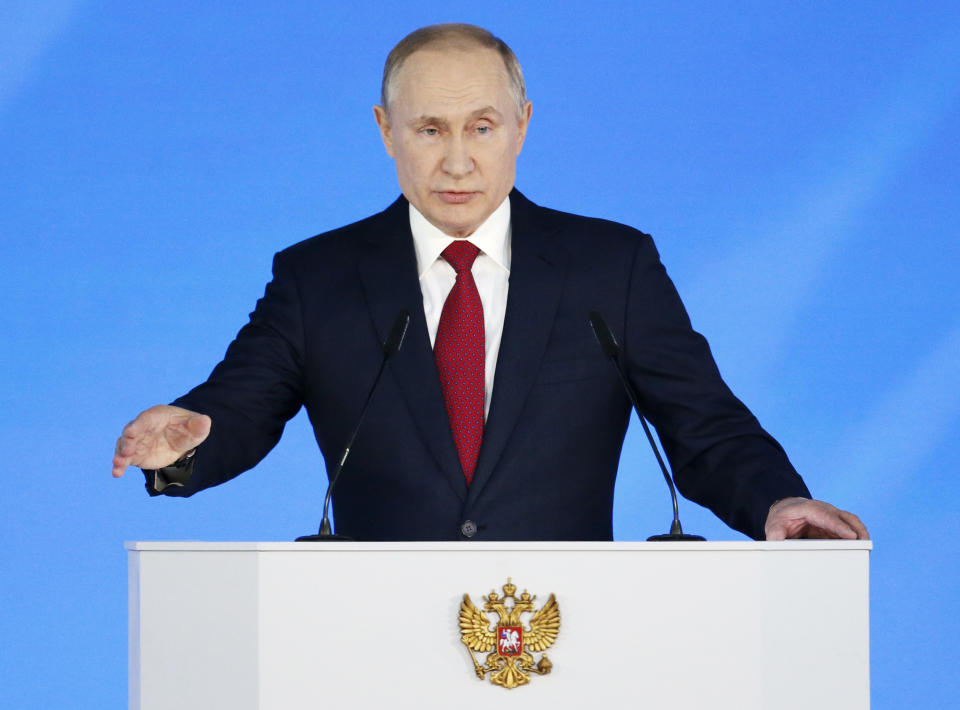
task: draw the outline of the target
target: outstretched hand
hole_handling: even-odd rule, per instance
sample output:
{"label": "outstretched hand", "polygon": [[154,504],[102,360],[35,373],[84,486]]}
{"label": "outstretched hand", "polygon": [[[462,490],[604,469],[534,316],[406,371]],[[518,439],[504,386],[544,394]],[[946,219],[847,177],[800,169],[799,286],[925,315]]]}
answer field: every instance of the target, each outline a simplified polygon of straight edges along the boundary
{"label": "outstretched hand", "polygon": [[157,405],[142,412],[131,422],[125,426],[115,446],[115,454],[112,461],[112,475],[117,478],[123,476],[127,466],[136,466],[146,469],[155,469],[170,466],[205,440],[209,434],[212,422],[208,416],[170,405]]}
{"label": "outstretched hand", "polygon": [[869,539],[869,534],[865,526],[855,514],[837,508],[827,502],[797,497],[790,497],[776,502],[770,508],[765,525],[766,540],[780,540],[798,538],[829,539]]}

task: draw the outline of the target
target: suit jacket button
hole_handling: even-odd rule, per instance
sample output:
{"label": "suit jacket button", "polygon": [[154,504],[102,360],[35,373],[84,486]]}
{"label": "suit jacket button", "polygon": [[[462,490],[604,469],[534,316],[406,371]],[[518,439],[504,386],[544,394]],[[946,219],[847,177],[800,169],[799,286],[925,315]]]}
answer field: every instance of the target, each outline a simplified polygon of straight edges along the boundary
{"label": "suit jacket button", "polygon": [[471,520],[465,520],[460,527],[460,531],[463,536],[468,538],[472,538],[476,534],[477,530],[477,526],[475,522]]}

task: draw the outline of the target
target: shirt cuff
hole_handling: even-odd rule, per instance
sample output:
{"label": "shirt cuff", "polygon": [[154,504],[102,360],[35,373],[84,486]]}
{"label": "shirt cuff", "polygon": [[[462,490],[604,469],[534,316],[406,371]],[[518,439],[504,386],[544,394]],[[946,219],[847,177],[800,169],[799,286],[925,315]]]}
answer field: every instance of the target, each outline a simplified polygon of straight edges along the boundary
{"label": "shirt cuff", "polygon": [[182,487],[189,483],[194,467],[194,451],[192,451],[172,465],[158,469],[142,469],[146,479],[146,489],[150,496],[161,495],[166,488],[173,487]]}

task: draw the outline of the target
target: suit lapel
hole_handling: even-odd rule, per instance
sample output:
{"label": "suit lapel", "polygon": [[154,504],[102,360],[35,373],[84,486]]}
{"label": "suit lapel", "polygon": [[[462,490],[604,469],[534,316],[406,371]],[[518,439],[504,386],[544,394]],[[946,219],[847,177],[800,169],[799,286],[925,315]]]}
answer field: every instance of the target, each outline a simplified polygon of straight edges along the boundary
{"label": "suit lapel", "polygon": [[381,342],[385,339],[397,316],[404,308],[410,312],[411,319],[402,348],[392,359],[389,368],[405,398],[411,416],[448,483],[462,500],[466,499],[467,489],[451,434],[424,316],[422,295],[417,275],[416,258],[409,224],[408,203],[401,198],[383,213],[385,226],[370,236],[370,245],[360,261],[360,277],[374,323]]}
{"label": "suit lapel", "polygon": [[505,322],[497,363],[491,405],[475,476],[469,490],[468,503],[475,499],[496,470],[537,374],[552,329],[559,304],[565,272],[564,252],[550,245],[551,229],[545,225],[542,210],[514,190],[511,194],[512,245],[510,276]]}

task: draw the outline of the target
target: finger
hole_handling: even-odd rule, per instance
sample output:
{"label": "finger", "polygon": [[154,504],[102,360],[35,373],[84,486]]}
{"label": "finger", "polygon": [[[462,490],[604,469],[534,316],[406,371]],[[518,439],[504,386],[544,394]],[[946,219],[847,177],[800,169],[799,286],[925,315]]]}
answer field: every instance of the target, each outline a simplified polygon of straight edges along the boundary
{"label": "finger", "polygon": [[122,436],[117,441],[115,448],[115,453],[114,460],[123,463],[123,465],[129,465],[137,453],[139,439]]}
{"label": "finger", "polygon": [[144,435],[150,431],[149,410],[139,414],[136,418],[125,425],[115,445],[115,455],[113,461],[112,475],[116,478],[122,477],[127,466],[131,465],[136,452],[138,443],[142,444]]}
{"label": "finger", "polygon": [[112,475],[116,478],[123,477],[126,467],[140,464],[151,447],[151,438],[155,438],[154,425],[154,418],[151,414],[152,409],[141,413],[136,419],[130,422],[125,426],[115,444],[115,453],[112,463]]}
{"label": "finger", "polygon": [[804,530],[802,535],[798,536],[807,539],[841,539],[839,535],[832,530],[809,525]]}
{"label": "finger", "polygon": [[124,474],[127,467],[126,461],[118,457],[114,457],[112,462],[112,466],[111,475],[115,478],[121,478]]}
{"label": "finger", "polygon": [[812,502],[821,504],[815,506],[809,511],[807,519],[810,524],[809,534],[822,538],[826,536],[844,539],[857,539],[857,531],[842,518],[838,509],[831,505],[812,500]]}
{"label": "finger", "polygon": [[869,533],[865,525],[858,516],[848,511],[840,510],[839,514],[844,521],[857,533],[857,539],[867,540],[870,539]]}
{"label": "finger", "polygon": [[767,541],[782,541],[786,539],[786,528],[782,525],[772,525],[768,523],[765,529],[765,537]]}
{"label": "finger", "polygon": [[134,438],[143,434],[148,429],[147,416],[147,411],[140,413],[136,418],[125,425],[121,432],[121,437]]}
{"label": "finger", "polygon": [[115,446],[115,454],[112,460],[112,469],[111,473],[114,478],[119,478],[123,476],[130,460],[130,456],[124,454],[124,447],[127,442],[122,436],[117,442]]}
{"label": "finger", "polygon": [[799,498],[792,498],[781,501],[771,507],[765,526],[766,539],[771,541],[797,538],[820,539],[856,539],[858,535],[857,530],[841,517],[841,511],[826,502]]}
{"label": "finger", "polygon": [[797,515],[793,512],[798,505],[802,506],[810,502],[808,499],[796,498],[786,498],[775,503],[769,510],[764,529],[766,541],[781,541],[800,534],[805,524],[802,517]]}

